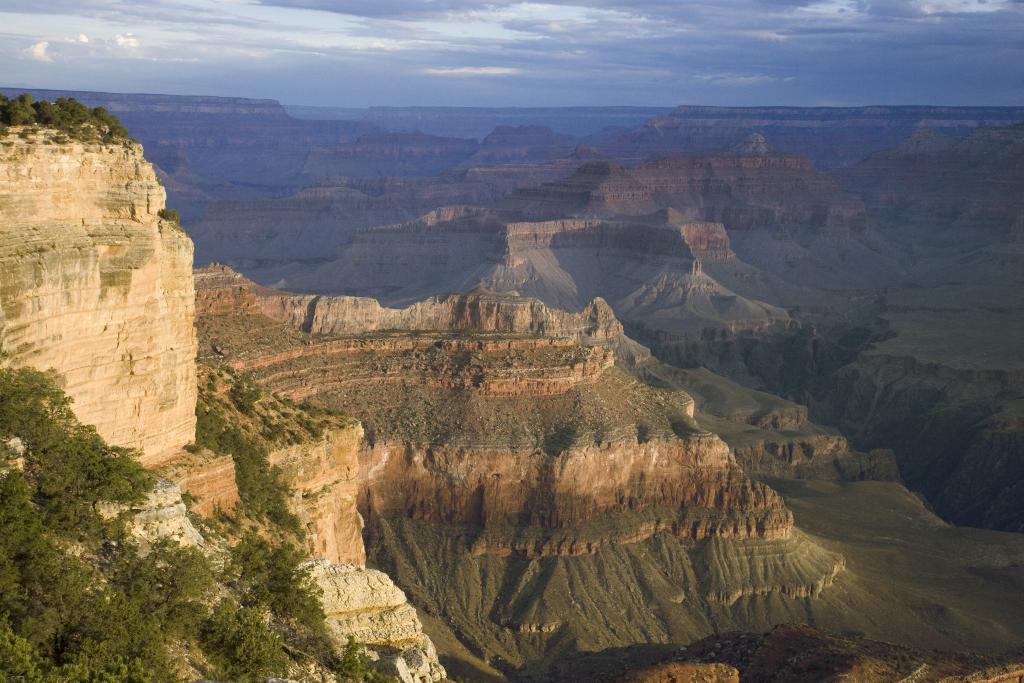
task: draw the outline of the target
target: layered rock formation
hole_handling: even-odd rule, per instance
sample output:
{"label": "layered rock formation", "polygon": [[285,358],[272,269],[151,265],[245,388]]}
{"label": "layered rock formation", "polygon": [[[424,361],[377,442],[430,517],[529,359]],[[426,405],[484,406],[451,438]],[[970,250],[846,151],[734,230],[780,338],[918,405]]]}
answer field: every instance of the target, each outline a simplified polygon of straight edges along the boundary
{"label": "layered rock formation", "polygon": [[145,465],[156,466],[176,456],[194,438],[196,387],[194,361],[196,344],[193,326],[192,242],[179,226],[158,217],[166,195],[137,143],[91,144],[58,141],[47,130],[21,139],[12,128],[0,147],[0,339],[9,363],[56,369],[65,379],[64,389],[74,400],[73,408],[82,423],[95,424],[100,434],[111,443],[141,449]]}
{"label": "layered rock formation", "polygon": [[764,276],[736,260],[723,225],[686,219],[679,211],[667,210],[643,217],[606,219],[598,218],[568,218],[534,221],[510,220],[507,215],[486,210],[454,207],[429,213],[417,221],[377,228],[356,235],[340,259],[316,267],[288,272],[287,282],[316,289],[327,282],[361,283],[348,289],[375,296],[393,304],[406,304],[443,291],[466,291],[479,287],[537,297],[549,305],[578,310],[597,297],[604,298],[621,317],[646,320],[668,328],[747,327],[788,320],[788,314],[778,307],[748,298],[720,282],[707,265],[716,263],[728,276],[747,289]]}
{"label": "layered rock formation", "polygon": [[965,368],[876,351],[865,353],[839,371],[822,395],[823,400],[818,409],[823,417],[834,421],[862,448],[887,447],[895,450],[902,477],[912,489],[922,491],[940,515],[959,524],[1024,532],[1024,512],[1019,503],[1024,484],[1024,465],[1019,457],[1024,440],[1024,408],[1019,397],[1024,385],[1024,374],[1019,366],[1001,369]]}
{"label": "layered rock formation", "polygon": [[1007,125],[1024,119],[1024,109],[1017,107],[945,107],[923,106],[823,107],[757,107],[741,108],[683,105],[664,116],[654,117],[641,126],[626,132],[613,130],[594,137],[591,143],[621,158],[641,158],[652,153],[705,151],[726,148],[740,143],[751,134],[764,134],[781,149],[810,158],[820,168],[833,168],[854,164],[872,152],[890,147],[919,127],[931,127],[952,135],[964,135],[982,126]]}
{"label": "layered rock formation", "polygon": [[946,136],[931,128],[918,130],[912,136],[890,149],[877,152],[856,165],[835,173],[844,188],[863,197],[875,221],[891,230],[923,232],[930,242],[939,241],[961,245],[973,238],[996,236],[1008,241],[1019,241],[1024,233],[1024,175],[1020,170],[1024,159],[1024,124],[1006,127],[982,128],[964,139]]}
{"label": "layered rock formation", "polygon": [[141,550],[145,552],[150,544],[159,539],[171,539],[184,546],[201,547],[206,543],[187,515],[187,509],[182,497],[182,488],[177,484],[168,480],[160,480],[144,503],[132,509],[132,535],[139,541]]}
{"label": "layered rock formation", "polygon": [[957,681],[984,683],[1011,683],[1024,678],[1024,664],[1019,655],[997,657],[915,650],[861,637],[826,633],[807,626],[786,625],[777,627],[766,633],[732,633],[713,636],[690,645],[676,658],[704,662],[725,662],[738,670],[743,679],[771,682],[810,682],[845,678],[868,682],[909,681],[953,683]]}
{"label": "layered rock formation", "polygon": [[407,602],[405,595],[384,572],[350,564],[332,564],[320,559],[307,564],[314,580],[323,591],[322,600],[328,626],[339,650],[344,647],[349,636],[370,649],[379,669],[405,683],[429,683],[446,679],[446,672],[438,661],[435,646],[423,630],[415,608]]}
{"label": "layered rock formation", "polygon": [[333,563],[365,563],[365,553],[362,537],[362,521],[356,506],[358,487],[358,453],[363,434],[362,426],[356,423],[344,428],[328,430],[320,439],[275,450],[270,453],[268,460],[271,466],[277,468],[292,491],[291,508],[295,511],[306,530],[307,542],[312,556]]}
{"label": "layered rock formation", "polygon": [[[689,620],[706,604],[725,615],[749,600],[790,600],[819,595],[843,568],[842,557],[824,551],[793,529],[792,517],[774,491],[745,477],[724,442],[692,422],[693,401],[683,392],[653,389],[612,366],[612,347],[621,344],[621,327],[601,301],[578,315],[552,310],[536,301],[482,292],[432,299],[404,309],[389,309],[351,297],[304,297],[268,292],[219,267],[199,275],[202,347],[284,396],[303,398],[358,417],[366,429],[367,445],[360,454],[360,509],[366,519],[370,559],[394,575],[421,606],[453,626],[463,644],[513,663],[563,650],[569,637],[589,646],[697,634],[711,622]],[[614,604],[624,590],[656,591],[658,604],[678,615],[665,622],[640,601],[640,626],[605,628],[588,607],[572,606],[584,584],[568,587],[554,578],[562,572],[626,572],[588,604]],[[691,578],[677,588],[649,585],[648,571],[660,577],[678,571]],[[622,565],[628,556],[663,553],[629,572]],[[551,563],[557,574],[534,576],[533,563]],[[516,599],[502,608],[515,585]]]}
{"label": "layered rock formation", "polygon": [[240,500],[236,477],[235,465],[231,454],[218,455],[207,451],[186,454],[165,465],[160,468],[161,476],[178,483],[182,490],[190,495],[193,500],[191,509],[196,513],[205,517],[214,516],[218,511],[230,514],[234,511]]}
{"label": "layered rock formation", "polygon": [[827,290],[843,290],[892,280],[900,270],[884,239],[869,227],[863,205],[856,196],[843,192],[830,177],[814,169],[807,159],[772,151],[763,137],[755,136],[738,148],[711,154],[676,155],[645,161],[630,169],[612,161],[580,160],[576,172],[564,179],[516,190],[495,209],[457,205],[425,213],[417,220],[358,231],[327,262],[272,268],[260,276],[281,286],[322,292],[370,295],[392,305],[407,304],[446,291],[467,291],[479,286],[536,297],[553,306],[576,310],[597,296],[605,299],[622,319],[675,333],[701,334],[706,329],[748,330],[788,323],[787,307],[837,309],[847,301]]}
{"label": "layered rock formation", "polygon": [[501,164],[512,162],[531,162],[546,161],[565,156],[571,152],[575,146],[574,138],[569,135],[559,134],[544,126],[516,126],[498,125],[481,141],[480,148],[466,164],[474,166]]}

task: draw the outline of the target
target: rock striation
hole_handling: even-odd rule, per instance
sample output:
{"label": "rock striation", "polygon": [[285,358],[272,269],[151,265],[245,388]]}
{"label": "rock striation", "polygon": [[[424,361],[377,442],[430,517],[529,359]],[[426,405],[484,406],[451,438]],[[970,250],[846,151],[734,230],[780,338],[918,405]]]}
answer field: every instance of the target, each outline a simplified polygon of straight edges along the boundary
{"label": "rock striation", "polygon": [[[359,418],[366,432],[360,453],[359,500],[370,560],[396,578],[417,604],[456,629],[457,638],[474,651],[495,652],[512,664],[557,653],[574,640],[592,647],[701,633],[704,626],[672,627],[639,602],[642,626],[608,628],[593,620],[592,607],[653,589],[664,609],[688,615],[739,610],[749,600],[796,600],[820,595],[843,569],[843,558],[823,550],[794,529],[792,515],[774,490],[745,476],[725,442],[694,423],[692,399],[684,392],[645,385],[614,365],[614,348],[622,343],[621,326],[601,301],[576,314],[553,310],[534,300],[482,291],[430,300],[401,309],[386,309],[369,300],[346,297],[301,297],[264,291],[221,267],[200,274],[201,347],[284,397],[301,398]],[[687,575],[685,587],[642,587],[646,573]],[[583,572],[587,579],[569,587],[556,578],[564,572]],[[620,573],[621,580],[597,589],[593,583],[602,572]],[[579,605],[585,585],[601,598]],[[628,571],[629,555],[653,557]],[[541,564],[558,568],[535,573]],[[510,590],[517,597],[504,608]]]}
{"label": "rock striation", "polygon": [[409,604],[403,591],[383,572],[352,564],[332,564],[324,560],[315,560],[305,565],[322,591],[322,602],[330,632],[338,648],[343,648],[350,636],[371,650],[377,668],[405,683],[429,683],[446,679],[447,674],[438,660],[436,650],[430,638],[424,632],[415,608]]}
{"label": "rock striation", "polygon": [[320,439],[275,450],[270,453],[268,459],[271,466],[277,467],[292,491],[291,507],[305,527],[311,556],[333,563],[365,564],[365,551],[361,534],[363,521],[356,507],[358,488],[359,450],[364,432],[358,422],[343,428],[327,430]]}
{"label": "rock striation", "polygon": [[854,166],[839,170],[835,174],[845,189],[862,196],[874,219],[888,230],[910,232],[931,241],[939,240],[962,245],[966,237],[994,235],[1008,241],[1019,240],[1024,229],[1024,174],[1020,170],[1024,160],[1024,123],[1012,126],[983,128],[964,138],[948,136],[930,128],[923,128],[890,149],[878,151]]}
{"label": "rock striation", "polygon": [[141,550],[145,552],[150,544],[160,539],[171,539],[184,546],[201,547],[205,545],[204,538],[188,517],[186,506],[182,498],[182,489],[177,483],[167,480],[160,480],[144,502],[139,506],[132,508],[132,535],[139,541]]}
{"label": "rock striation", "polygon": [[820,168],[836,168],[855,164],[868,154],[890,147],[919,127],[931,127],[950,135],[965,135],[981,127],[1007,125],[1024,119],[1024,108],[1012,107],[872,106],[868,107],[730,107],[682,105],[668,114],[651,118],[644,124],[626,131],[613,130],[591,137],[590,142],[615,157],[640,160],[649,155],[673,152],[697,152],[727,148],[743,144],[752,135],[763,135],[788,152],[808,157]]}
{"label": "rock striation", "polygon": [[21,138],[12,127],[0,147],[0,342],[10,363],[57,370],[65,379],[64,389],[74,400],[73,408],[81,422],[94,425],[109,443],[141,449],[143,465],[155,466],[174,458],[194,437],[196,392],[195,365],[196,340],[193,324],[192,242],[177,224],[159,218],[166,195],[137,143],[97,144],[63,142],[48,130]]}

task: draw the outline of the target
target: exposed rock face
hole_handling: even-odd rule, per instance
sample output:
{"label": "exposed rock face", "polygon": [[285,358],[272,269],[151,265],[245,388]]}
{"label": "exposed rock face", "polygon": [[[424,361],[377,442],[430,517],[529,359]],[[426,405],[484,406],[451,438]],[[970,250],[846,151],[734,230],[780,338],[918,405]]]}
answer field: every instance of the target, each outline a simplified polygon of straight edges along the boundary
{"label": "exposed rock face", "polygon": [[964,135],[979,127],[1010,124],[1024,119],[1024,109],[1017,107],[913,107],[885,106],[832,108],[796,107],[741,107],[679,106],[667,116],[654,117],[641,126],[627,132],[613,131],[593,137],[592,143],[608,153],[620,158],[642,158],[650,153],[691,152],[720,149],[741,144],[753,134],[765,136],[781,149],[810,158],[820,168],[840,167],[856,163],[872,152],[890,147],[919,127],[931,127],[953,135]]}
{"label": "exposed rock face", "polygon": [[828,176],[815,170],[807,158],[772,152],[761,137],[730,153],[703,155],[674,156],[643,163],[631,173],[645,187],[649,188],[659,204],[698,212],[699,219],[723,223],[729,231],[770,228],[846,234],[866,228],[864,207],[856,197],[844,194]]}
{"label": "exposed rock face", "polygon": [[868,682],[911,681],[953,683],[957,681],[982,683],[1013,682],[1022,680],[1024,665],[1019,655],[1000,658],[975,655],[915,650],[861,637],[826,633],[807,626],[783,625],[763,634],[747,633],[729,633],[710,637],[686,647],[678,657],[706,662],[726,662],[736,668],[743,679],[779,683],[792,681],[811,683],[816,681],[849,679]]}
{"label": "exposed rock face", "polygon": [[231,455],[218,456],[207,451],[202,453],[185,455],[160,468],[161,475],[178,483],[182,490],[192,496],[195,500],[192,509],[195,513],[207,517],[213,516],[218,509],[229,514],[240,501],[235,475],[235,466]]}
{"label": "exposed rock face", "polygon": [[378,658],[377,667],[394,676],[404,683],[428,683],[446,678],[446,672],[440,664],[433,644],[423,630],[414,607],[407,602],[404,592],[394,584],[387,574],[376,570],[350,564],[332,564],[324,560],[315,560],[308,564],[313,577],[323,592],[322,602],[331,634],[340,650],[350,636],[375,651]]}
{"label": "exposed rock face", "polygon": [[135,143],[109,145],[72,143],[43,144],[42,139],[22,139],[11,130],[0,151],[0,341],[12,364],[55,369],[66,378],[65,390],[74,400],[73,408],[81,422],[95,425],[107,442],[142,449],[143,464],[154,467],[176,456],[195,436],[195,370],[194,293],[191,275],[192,241],[178,226],[158,218],[157,212],[164,208],[165,192]]}
{"label": "exposed rock face", "polygon": [[643,217],[603,218],[562,218],[532,221],[512,220],[499,212],[463,209],[432,212],[411,223],[376,228],[356,235],[339,260],[287,274],[289,284],[316,289],[338,282],[357,283],[356,290],[400,305],[446,291],[465,291],[481,286],[499,292],[516,292],[541,299],[546,304],[572,310],[582,308],[595,298],[602,298],[625,319],[643,319],[665,327],[750,326],[788,319],[788,313],[779,307],[748,298],[718,281],[702,264],[716,263],[740,276],[733,278],[745,286],[757,273],[737,262],[723,225],[690,219],[672,209]]}
{"label": "exposed rock face", "polygon": [[835,173],[846,190],[860,194],[871,211],[873,219],[890,230],[913,230],[924,233],[929,241],[940,240],[961,244],[973,233],[994,234],[1010,240],[1019,240],[1024,231],[1024,175],[1021,170],[1024,159],[1024,124],[1000,128],[983,128],[966,138],[949,137],[928,129],[921,130],[892,149],[877,152],[853,167]]}
{"label": "exposed rock face", "polygon": [[[366,460],[365,508],[380,517],[405,516],[417,520],[486,529],[471,547],[471,553],[532,557],[588,554],[605,544],[636,542],[664,532],[686,539],[785,539],[792,530],[792,518],[781,501],[767,486],[750,482],[738,468],[731,466],[729,451],[717,437],[707,435],[684,440],[615,443],[593,448],[571,447],[556,459],[540,451],[481,452],[483,449],[430,447],[390,442],[378,443]],[[647,509],[659,511],[616,524],[609,518]],[[443,488],[438,480],[441,471],[457,483]]]}
{"label": "exposed rock face", "polygon": [[564,156],[571,152],[575,144],[572,136],[556,133],[549,128],[542,126],[496,126],[481,142],[479,150],[467,163],[475,165],[530,161],[544,161]]}
{"label": "exposed rock face", "polygon": [[441,172],[471,157],[478,149],[478,142],[472,139],[439,137],[418,132],[380,132],[366,132],[349,143],[313,150],[304,161],[302,172],[306,176],[385,175],[430,175]]}
{"label": "exposed rock face", "polygon": [[490,333],[560,337],[606,341],[615,339],[622,334],[622,328],[609,307],[602,299],[596,299],[578,313],[571,313],[549,307],[538,300],[478,290],[469,293],[437,297],[400,309],[383,308],[376,300],[362,297],[268,296],[256,297],[261,312],[269,318],[291,324],[313,334],[323,335],[356,334],[380,330],[386,330]]}
{"label": "exposed rock face", "polygon": [[895,451],[902,476],[910,488],[923,492],[939,514],[959,524],[1024,532],[1024,512],[1018,502],[1024,486],[1024,465],[1019,457],[1024,441],[1024,407],[1019,397],[1024,385],[1024,373],[1019,369],[1005,370],[956,368],[915,358],[868,352],[838,372],[824,394],[818,411],[838,424],[861,448],[890,447]]}
{"label": "exposed rock face", "polygon": [[889,276],[894,267],[884,259],[859,198],[842,191],[829,176],[814,169],[808,159],[772,151],[761,136],[728,152],[659,157],[628,168],[612,161],[584,161],[570,177],[517,190],[494,211],[462,206],[429,212],[416,221],[357,231],[336,258],[311,267],[278,269],[286,286],[333,294],[342,282],[345,292],[371,295],[391,304],[404,304],[446,291],[466,291],[478,286],[536,297],[553,306],[576,310],[597,296],[606,300],[623,320],[640,321],[663,330],[699,332],[706,328],[749,329],[788,320],[784,307],[805,299],[819,307],[825,295],[808,294],[807,287],[848,287],[851,269],[861,281],[875,274]]}
{"label": "exposed rock face", "polygon": [[[720,615],[733,612],[749,600],[796,600],[821,594],[843,569],[843,558],[822,550],[793,528],[792,516],[774,490],[746,478],[723,441],[693,424],[693,402],[684,392],[647,387],[612,365],[611,347],[619,343],[620,325],[598,302],[579,315],[553,311],[535,301],[481,292],[432,300],[400,310],[383,309],[371,301],[341,297],[299,298],[252,289],[240,293],[238,280],[222,270],[205,280],[225,291],[200,295],[212,313],[199,321],[203,344],[281,395],[311,400],[361,419],[368,441],[360,456],[360,510],[366,519],[370,558],[415,595],[415,602],[456,627],[459,639],[477,651],[495,652],[512,664],[561,652],[571,640],[587,648],[700,633],[719,617],[689,619],[709,606]],[[625,592],[658,593],[657,601],[690,626],[668,625],[640,602],[641,626],[607,628],[588,608],[570,606],[583,597],[584,588],[601,592],[592,604],[613,605]],[[685,587],[646,586],[646,573],[689,575]],[[570,588],[555,578],[563,572],[584,572],[588,579]],[[608,587],[594,588],[601,572],[624,573]],[[546,563],[557,573],[534,577],[533,563]],[[504,587],[519,586],[514,606],[502,607],[507,598]],[[629,556],[659,556],[629,571]],[[226,300],[239,301],[239,311],[222,313]],[[354,331],[361,318],[370,330]]]}
{"label": "exposed rock face", "polygon": [[363,428],[357,422],[346,429],[327,431],[320,441],[292,446],[271,452],[268,459],[271,465],[280,468],[282,476],[293,491],[292,508],[306,528],[308,542],[312,556],[333,563],[365,564],[365,552],[361,535],[362,521],[357,508],[359,458],[358,452],[363,435]]}
{"label": "exposed rock face", "polygon": [[[489,107],[474,108],[462,107],[391,107],[377,106],[366,110],[365,120],[390,130],[420,130],[437,135],[484,138],[500,126],[510,126],[514,128],[544,126],[563,133],[582,135],[597,132],[608,127],[632,127],[640,124],[649,117],[670,112],[672,108],[658,107],[513,107],[509,108]],[[296,107],[287,104],[288,111],[296,111]]]}
{"label": "exposed rock face", "polygon": [[701,664],[673,662],[648,666],[631,672],[618,679],[618,683],[740,683],[739,672],[732,667],[722,664]]}
{"label": "exposed rock face", "polygon": [[536,188],[525,188],[516,192],[512,198],[514,207],[534,216],[610,215],[644,215],[652,212],[657,208],[652,188],[638,180],[633,174],[617,163],[609,161],[591,161],[580,166],[572,176],[556,183],[545,184]]}
{"label": "exposed rock face", "polygon": [[182,499],[182,491],[180,486],[172,481],[160,480],[147,498],[144,504],[132,510],[132,534],[138,540],[144,551],[149,544],[163,538],[172,539],[183,545],[201,548],[205,542],[202,536],[188,518],[185,504]]}

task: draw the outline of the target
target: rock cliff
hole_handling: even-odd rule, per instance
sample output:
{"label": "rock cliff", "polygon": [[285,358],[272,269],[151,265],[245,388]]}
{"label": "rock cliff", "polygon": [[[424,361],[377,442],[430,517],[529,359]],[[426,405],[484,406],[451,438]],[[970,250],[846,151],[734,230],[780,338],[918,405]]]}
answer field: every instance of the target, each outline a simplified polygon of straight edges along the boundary
{"label": "rock cliff", "polygon": [[921,129],[891,149],[879,151],[853,166],[834,173],[845,189],[862,196],[876,222],[893,231],[911,232],[928,240],[962,244],[971,239],[993,235],[1008,241],[1019,240],[1024,231],[1024,174],[1020,171],[1024,158],[1024,123],[1013,126],[982,128],[965,138],[946,136],[933,129]]}
{"label": "rock cliff", "polygon": [[363,435],[362,427],[356,423],[345,427],[326,431],[320,439],[275,450],[270,453],[268,460],[272,467],[277,467],[292,491],[290,504],[305,528],[311,556],[330,562],[364,564],[365,552],[361,535],[362,521],[356,506],[358,487],[358,453]]}
{"label": "rock cliff", "polygon": [[329,629],[339,649],[344,647],[349,637],[370,648],[377,668],[405,683],[429,683],[446,679],[446,672],[438,661],[434,644],[424,632],[415,608],[409,604],[403,591],[383,572],[351,564],[333,564],[320,560],[309,563],[312,576],[323,592],[322,601]]}
{"label": "rock cliff", "polygon": [[[613,366],[612,346],[621,343],[621,327],[599,301],[580,315],[554,311],[533,300],[481,292],[433,299],[404,309],[384,309],[372,301],[341,297],[305,298],[269,293],[220,268],[200,276],[200,333],[205,354],[252,374],[257,382],[287,397],[300,398],[358,417],[366,430],[366,444],[360,453],[359,509],[365,519],[370,561],[389,572],[431,616],[441,618],[471,650],[497,654],[509,664],[562,652],[572,640],[588,647],[699,634],[710,622],[689,620],[706,606],[724,615],[750,600],[794,600],[821,594],[842,570],[844,559],[817,546],[793,528],[792,516],[774,490],[747,478],[722,440],[693,423],[693,401],[682,391],[653,388]],[[633,592],[655,591],[662,608],[680,614],[666,622],[641,601],[636,603],[641,626],[601,626],[591,606],[614,604]],[[690,575],[685,586],[648,585],[647,573]],[[598,589],[596,576],[615,572],[621,579]],[[582,571],[581,582],[566,586],[558,577]],[[629,571],[628,557],[658,556]],[[593,601],[577,604],[586,590],[596,591]],[[536,562],[551,567],[536,574]],[[506,608],[509,590],[517,596]]]}
{"label": "rock cliff", "polygon": [[110,443],[141,449],[146,466],[155,466],[174,458],[194,437],[196,389],[195,365],[196,340],[193,324],[192,242],[179,226],[159,217],[166,195],[137,143],[91,144],[63,141],[45,130],[22,138],[12,128],[0,147],[0,342],[11,364],[55,369],[65,377],[65,390],[74,400],[73,408],[82,422],[94,425]]}

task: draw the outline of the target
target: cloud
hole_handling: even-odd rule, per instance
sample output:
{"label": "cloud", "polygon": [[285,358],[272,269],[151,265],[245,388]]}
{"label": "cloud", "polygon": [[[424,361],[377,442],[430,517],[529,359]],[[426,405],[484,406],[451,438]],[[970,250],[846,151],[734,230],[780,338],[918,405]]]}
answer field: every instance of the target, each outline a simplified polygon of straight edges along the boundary
{"label": "cloud", "polygon": [[90,42],[90,41],[87,35],[83,33],[80,33],[77,39],[77,42],[84,44],[86,44]]}
{"label": "cloud", "polygon": [[428,68],[423,70],[424,74],[436,76],[473,76],[477,75],[490,76],[496,76],[513,75],[521,73],[521,69],[509,67],[486,66],[478,67],[464,66],[466,67],[442,67]]}
{"label": "cloud", "polygon": [[115,43],[120,47],[128,49],[134,49],[140,47],[140,41],[131,33],[124,34],[115,34]]}
{"label": "cloud", "polygon": [[[1024,93],[1024,0],[237,0],[0,0],[0,73],[22,73],[25,81],[73,83],[83,88],[122,91],[133,89],[278,98],[286,101],[331,104],[603,104],[670,105],[685,101],[724,104],[843,104],[876,103],[1019,104]],[[68,36],[59,45],[54,38],[35,55],[32,50],[51,35]],[[183,53],[196,65],[194,70],[179,65]]]}
{"label": "cloud", "polygon": [[794,77],[789,77],[781,78],[774,76],[762,74],[748,74],[720,73],[718,74],[701,74],[693,76],[692,80],[699,83],[728,86],[746,86],[761,85],[778,82],[788,82],[794,80]]}
{"label": "cloud", "polygon": [[32,59],[41,62],[54,62],[53,57],[48,53],[49,43],[48,41],[39,41],[23,51]]}

